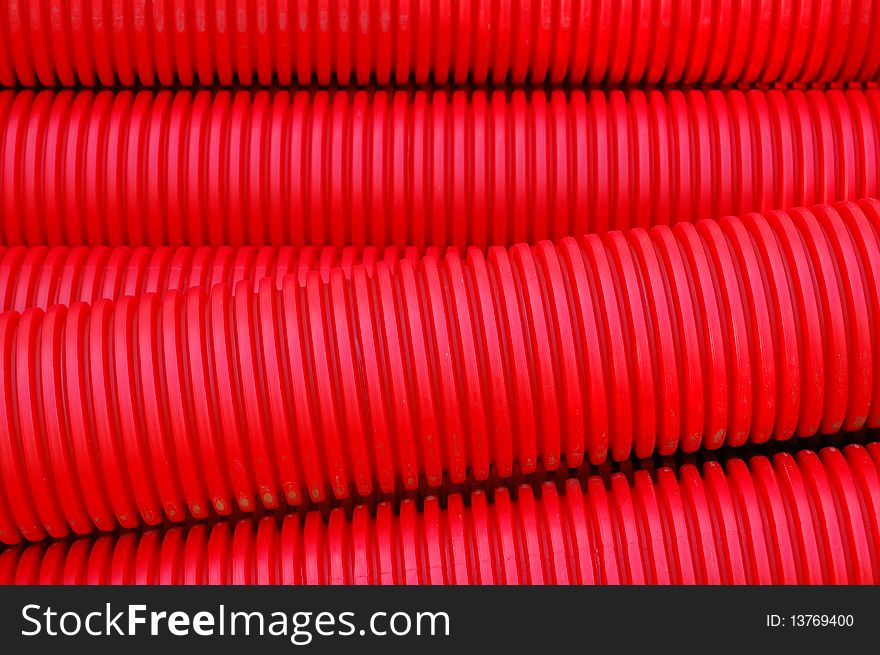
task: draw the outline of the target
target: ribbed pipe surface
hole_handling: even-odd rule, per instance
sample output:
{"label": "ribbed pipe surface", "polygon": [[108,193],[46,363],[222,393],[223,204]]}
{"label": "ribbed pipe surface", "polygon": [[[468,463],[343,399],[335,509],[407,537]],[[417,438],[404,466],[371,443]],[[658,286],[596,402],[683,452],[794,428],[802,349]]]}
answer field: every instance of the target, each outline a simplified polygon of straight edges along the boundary
{"label": "ribbed pipe surface", "polygon": [[490,502],[484,492],[475,492],[467,505],[454,493],[442,508],[436,497],[428,496],[421,512],[413,501],[403,501],[397,514],[389,504],[380,504],[373,516],[365,506],[356,507],[350,519],[342,509],[333,510],[326,522],[319,512],[275,518],[183,527],[10,548],[0,553],[0,584],[875,584],[880,582],[880,476],[880,447],[872,445],[764,456],[695,465],[636,471],[632,476],[590,477],[582,489],[577,480],[568,480],[560,494],[552,483],[542,485],[537,499],[530,486],[518,487],[515,500],[505,488],[496,489]]}
{"label": "ribbed pipe surface", "polygon": [[387,263],[332,270],[326,283],[318,271],[283,279],[248,280],[202,288],[0,314],[0,539],[7,543],[146,524],[231,512],[234,503],[243,511],[375,493],[438,487],[443,481],[487,480],[491,469],[503,480],[518,466],[522,472],[668,453],[880,426],[880,288],[880,202],[866,201],[657,228],[512,247],[401,259],[393,270]]}
{"label": "ribbed pipe surface", "polygon": [[348,246],[487,247],[678,222],[880,196],[880,91],[608,91],[419,91],[102,93],[0,92],[0,245],[130,246],[201,245]]}
{"label": "ribbed pipe surface", "polygon": [[880,36],[880,4],[874,0],[838,2],[791,2],[787,0],[706,0],[697,3],[668,0],[296,0],[19,0],[5,3],[0,12],[0,85],[212,85],[368,83],[525,82],[712,84],[863,81],[879,79],[880,55],[872,45]]}
{"label": "ribbed pipe surface", "polygon": [[[149,293],[198,288],[208,291],[217,284],[227,284],[236,289],[241,280],[253,280],[255,291],[262,278],[272,278],[280,290],[284,278],[291,274],[304,286],[310,271],[317,271],[324,282],[329,281],[332,269],[339,268],[349,279],[355,265],[362,265],[371,276],[378,262],[383,260],[394,272],[401,256],[418,263],[420,255],[414,247],[401,251],[392,247],[385,248],[287,247],[163,247],[157,248],[139,247],[20,247],[0,248],[0,311],[24,311],[30,308],[47,309],[54,304],[69,305],[79,302],[92,303],[101,299],[115,300],[125,296],[139,296]],[[427,255],[438,256],[437,250],[428,248]]]}

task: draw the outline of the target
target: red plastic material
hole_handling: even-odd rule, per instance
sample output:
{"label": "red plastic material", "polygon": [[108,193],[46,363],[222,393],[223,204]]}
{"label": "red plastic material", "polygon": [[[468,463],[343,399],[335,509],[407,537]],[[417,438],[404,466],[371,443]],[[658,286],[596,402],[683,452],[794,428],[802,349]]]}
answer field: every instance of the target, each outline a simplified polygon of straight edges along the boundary
{"label": "red plastic material", "polygon": [[352,246],[487,247],[654,225],[880,196],[880,91],[630,91],[438,91],[150,93],[0,92],[0,245],[132,246],[197,245]]}
{"label": "red plastic material", "polygon": [[880,202],[835,205],[619,233],[512,247],[400,260],[395,270],[379,261],[371,274],[362,266],[332,270],[326,283],[317,271],[284,279],[280,292],[273,278],[251,281],[188,290],[0,314],[0,540],[9,543],[163,522],[242,511],[381,492],[437,488],[446,480],[509,478],[516,464],[523,472],[638,457],[880,426],[880,340],[873,338],[880,323]]}
{"label": "red plastic material", "polygon": [[173,85],[331,83],[350,83],[503,82],[710,83],[839,82],[877,79],[880,56],[874,46],[880,38],[880,7],[875,0],[855,2],[724,1],[680,2],[669,0],[328,0],[91,0],[19,0],[5,3],[0,14],[0,85]]}
{"label": "red plastic material", "polygon": [[[47,309],[54,304],[69,305],[79,302],[92,303],[101,299],[115,300],[124,296],[135,296],[171,290],[185,290],[196,287],[207,291],[216,284],[227,284],[235,288],[240,280],[253,280],[254,286],[248,291],[255,291],[262,278],[272,278],[279,289],[285,276],[294,275],[303,286],[310,271],[318,271],[322,280],[329,281],[331,269],[338,268],[349,278],[355,265],[362,264],[370,275],[381,260],[394,272],[402,255],[417,264],[420,256],[414,247],[401,252],[396,249],[315,247],[200,247],[159,248],[99,247],[20,247],[0,248],[0,311],[24,311],[30,308]],[[434,248],[427,252],[436,256]]]}
{"label": "red plastic material", "polygon": [[428,496],[420,512],[413,501],[403,500],[398,513],[382,502],[373,516],[365,506],[356,507],[350,519],[342,509],[333,510],[326,522],[320,512],[267,518],[144,532],[10,548],[0,553],[0,584],[875,584],[880,582],[880,562],[874,545],[880,540],[880,446],[876,444],[765,456],[669,468],[600,477],[567,480],[560,494],[551,482],[540,486],[538,499],[529,485],[517,488],[513,499],[506,488],[495,489],[492,503],[481,490],[472,494],[467,505],[459,494],[451,494],[443,508],[435,496]]}

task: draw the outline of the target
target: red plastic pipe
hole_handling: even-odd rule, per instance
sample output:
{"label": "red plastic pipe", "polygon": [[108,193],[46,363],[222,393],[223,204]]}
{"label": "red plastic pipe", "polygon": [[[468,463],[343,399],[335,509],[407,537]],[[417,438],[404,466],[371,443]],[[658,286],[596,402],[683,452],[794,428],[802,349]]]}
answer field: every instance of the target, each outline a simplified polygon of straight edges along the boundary
{"label": "red plastic pipe", "polygon": [[791,2],[787,0],[720,0],[681,3],[667,0],[326,0],[19,0],[0,6],[0,85],[174,85],[330,83],[354,83],[499,82],[712,83],[841,82],[878,79],[880,55],[873,45],[880,37],[880,4],[874,0],[850,2]]}
{"label": "red plastic pipe", "polygon": [[[309,271],[318,271],[322,280],[328,282],[332,268],[340,268],[348,279],[355,265],[363,265],[369,274],[374,273],[377,262],[382,261],[394,272],[401,256],[417,264],[420,256],[414,247],[401,252],[396,249],[315,247],[201,247],[156,248],[140,247],[25,247],[0,248],[0,311],[24,311],[30,308],[46,309],[56,304],[68,306],[78,302],[92,303],[101,299],[115,300],[124,296],[139,296],[149,293],[198,288],[208,291],[216,284],[226,284],[235,288],[240,280],[251,280],[255,284],[247,290],[255,291],[263,278],[272,278],[279,289],[285,276],[292,275],[304,286]],[[428,254],[439,256],[435,249],[428,249]]]}
{"label": "red plastic pipe", "polygon": [[647,471],[588,478],[582,488],[578,480],[568,479],[559,493],[551,482],[540,486],[538,499],[528,485],[515,489],[515,500],[505,488],[496,489],[491,501],[483,491],[474,493],[467,504],[454,493],[443,507],[435,496],[427,496],[421,512],[413,501],[403,501],[398,513],[382,502],[373,516],[365,506],[356,507],[350,519],[342,508],[332,511],[327,522],[318,511],[284,517],[192,526],[11,548],[0,553],[0,584],[873,584],[880,583],[880,449],[877,443],[861,446],[739,459]]}
{"label": "red plastic pipe", "polygon": [[92,93],[0,92],[0,245],[132,246],[197,245],[352,246],[487,247],[724,216],[880,195],[880,91],[689,91],[449,92],[444,90],[385,92]]}
{"label": "red plastic pipe", "polygon": [[335,498],[462,482],[466,479],[508,478],[517,464],[523,472],[638,457],[880,426],[880,290],[880,202],[866,201],[664,227],[513,247],[400,260],[395,273],[386,263],[331,272],[327,283],[313,270],[302,284],[292,276],[279,289],[274,278],[240,281],[235,293],[226,285],[155,294],[0,314],[0,538],[5,543],[138,526],[232,512]]}

